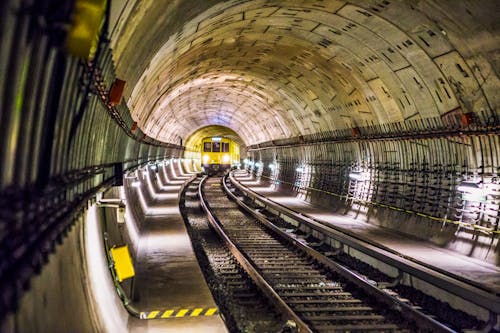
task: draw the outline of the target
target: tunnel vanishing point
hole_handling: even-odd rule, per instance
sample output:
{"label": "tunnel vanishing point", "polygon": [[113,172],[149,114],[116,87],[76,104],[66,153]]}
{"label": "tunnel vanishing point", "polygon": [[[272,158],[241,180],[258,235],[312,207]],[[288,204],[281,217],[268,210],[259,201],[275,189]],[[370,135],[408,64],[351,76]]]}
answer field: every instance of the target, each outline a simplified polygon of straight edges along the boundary
{"label": "tunnel vanishing point", "polygon": [[[87,233],[91,208],[110,192],[118,193],[124,177],[147,164],[176,160],[197,171],[201,162],[200,143],[203,138],[217,136],[229,137],[241,146],[241,165],[257,177],[267,177],[277,186],[287,187],[302,199],[340,213],[355,212],[359,221],[384,227],[491,265],[499,266],[500,144],[500,81],[500,6],[496,0],[320,0],[316,1],[288,0],[144,0],[114,1],[8,0],[0,2],[0,332],[103,332],[107,315],[99,312],[92,282],[96,263],[89,265],[89,251],[103,240],[95,240]],[[100,263],[106,268],[105,253]],[[108,307],[122,306],[109,301]]]}

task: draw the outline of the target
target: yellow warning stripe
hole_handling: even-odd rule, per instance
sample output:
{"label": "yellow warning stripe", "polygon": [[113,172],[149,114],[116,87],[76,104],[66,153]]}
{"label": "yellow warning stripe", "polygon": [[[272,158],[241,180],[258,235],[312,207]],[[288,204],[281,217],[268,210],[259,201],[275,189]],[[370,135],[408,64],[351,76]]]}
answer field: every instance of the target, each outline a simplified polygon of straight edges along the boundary
{"label": "yellow warning stripe", "polygon": [[176,309],[158,310],[143,312],[140,313],[140,318],[142,319],[179,318],[185,317],[212,316],[218,312],[218,308],[179,308],[181,309]]}
{"label": "yellow warning stripe", "polygon": [[172,310],[167,310],[162,314],[161,318],[168,318],[176,311]]}
{"label": "yellow warning stripe", "polygon": [[203,308],[198,308],[194,309],[190,316],[194,317],[197,316],[202,312],[203,312]]}
{"label": "yellow warning stripe", "polygon": [[182,309],[180,310],[179,310],[175,316],[176,317],[183,317],[185,316],[188,311],[189,313],[189,309]]}
{"label": "yellow warning stripe", "polygon": [[216,314],[214,313],[218,310],[215,308],[211,308],[209,309],[205,312],[205,316],[210,316],[214,314]]}
{"label": "yellow warning stripe", "polygon": [[156,317],[159,313],[161,311],[153,311],[149,313],[147,317],[148,319],[152,319]]}

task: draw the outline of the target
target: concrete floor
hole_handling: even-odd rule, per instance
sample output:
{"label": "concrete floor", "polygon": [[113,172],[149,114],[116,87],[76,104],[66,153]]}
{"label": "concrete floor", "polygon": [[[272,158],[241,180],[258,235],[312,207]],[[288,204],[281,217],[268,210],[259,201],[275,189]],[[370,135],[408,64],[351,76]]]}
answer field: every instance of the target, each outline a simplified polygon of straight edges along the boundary
{"label": "concrete floor", "polygon": [[[141,312],[159,311],[162,313],[166,310],[172,309],[176,310],[184,308],[201,308],[205,309],[217,307],[209,290],[194,253],[192,245],[182,218],[178,210],[178,196],[165,196],[165,194],[179,193],[181,189],[179,185],[188,180],[190,176],[183,173],[179,165],[173,163],[164,167],[160,166],[156,177],[149,177],[149,190],[152,196],[146,195],[149,200],[148,205],[148,215],[144,216],[140,224],[141,226],[136,263],[136,274],[133,287],[133,304]],[[142,320],[130,317],[128,322],[129,332],[228,332],[220,316],[217,314],[212,316],[205,316]],[[142,186],[141,190],[146,191],[146,186]]]}

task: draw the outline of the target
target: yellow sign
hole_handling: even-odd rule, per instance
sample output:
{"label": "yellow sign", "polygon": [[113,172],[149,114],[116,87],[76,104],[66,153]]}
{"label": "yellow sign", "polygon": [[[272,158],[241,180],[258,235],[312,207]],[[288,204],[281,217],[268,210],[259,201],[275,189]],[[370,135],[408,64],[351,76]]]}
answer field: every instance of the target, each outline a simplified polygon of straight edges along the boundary
{"label": "yellow sign", "polygon": [[113,258],[114,266],[119,282],[121,282],[126,279],[134,276],[135,274],[134,268],[132,262],[128,249],[127,245],[119,247],[115,247],[110,250],[112,258]]}
{"label": "yellow sign", "polygon": [[77,0],[75,3],[75,10],[73,14],[73,18],[68,31],[66,42],[67,50],[72,54],[87,60],[91,60],[93,57],[97,47],[100,32],[106,8],[106,0]]}

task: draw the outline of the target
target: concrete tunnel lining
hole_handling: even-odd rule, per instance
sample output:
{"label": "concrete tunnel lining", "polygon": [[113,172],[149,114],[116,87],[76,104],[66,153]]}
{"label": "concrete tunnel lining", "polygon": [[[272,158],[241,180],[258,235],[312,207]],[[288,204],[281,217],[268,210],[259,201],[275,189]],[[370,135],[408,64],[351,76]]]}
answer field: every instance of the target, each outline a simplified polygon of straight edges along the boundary
{"label": "concrete tunnel lining", "polygon": [[[186,138],[200,127],[216,124],[226,126],[238,132],[248,145],[334,130],[431,118],[442,124],[440,117],[461,107],[466,113],[470,107],[492,113],[499,101],[494,94],[477,96],[471,101],[464,100],[463,93],[479,88],[475,72],[470,67],[492,56],[492,45],[498,25],[486,19],[480,28],[478,22],[464,19],[462,23],[471,25],[471,32],[456,23],[465,11],[486,17],[490,2],[483,6],[468,2],[462,7],[445,12],[446,3],[427,1],[411,4],[401,1],[380,1],[375,3],[330,1],[317,3],[290,1],[224,1],[207,8],[199,2],[189,5],[182,2],[163,15],[170,18],[189,14],[190,21],[176,21],[176,29],[168,24],[152,24],[146,19],[139,19],[139,14],[132,13],[121,30],[115,33],[117,73],[129,82],[126,93],[133,117],[148,135],[167,142],[177,142],[177,137]],[[153,36],[159,37],[134,54],[124,47],[122,36],[141,37],[148,41]],[[135,3],[134,9],[144,15],[161,10],[161,3]],[[482,29],[484,45],[476,43],[465,46],[456,40],[469,37],[477,29]],[[481,53],[472,61],[461,56],[470,52],[472,47]],[[438,22],[431,15],[443,15],[444,22]],[[139,54],[144,65],[135,67]],[[428,8],[440,9],[428,14]],[[459,81],[463,88],[454,86]]]}

